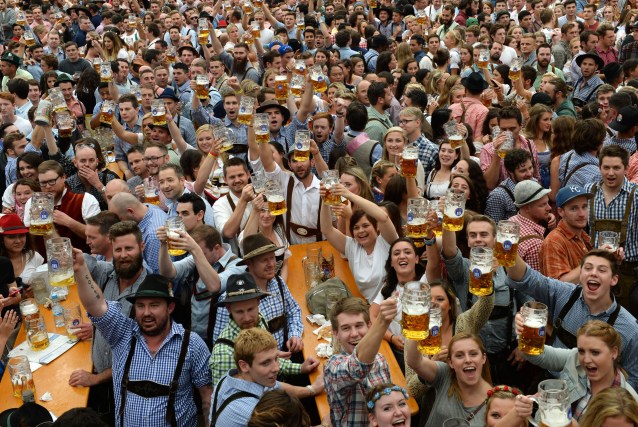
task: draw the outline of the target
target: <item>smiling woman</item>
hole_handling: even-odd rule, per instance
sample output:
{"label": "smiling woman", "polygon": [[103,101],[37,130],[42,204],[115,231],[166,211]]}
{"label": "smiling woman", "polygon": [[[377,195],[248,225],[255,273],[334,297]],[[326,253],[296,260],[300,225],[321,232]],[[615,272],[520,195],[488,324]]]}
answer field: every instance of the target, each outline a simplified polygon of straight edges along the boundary
{"label": "smiling woman", "polygon": [[407,391],[400,387],[390,383],[384,383],[376,386],[369,391],[366,397],[366,403],[369,413],[370,426],[373,427],[410,427],[411,421],[410,411],[407,403],[408,397]]}

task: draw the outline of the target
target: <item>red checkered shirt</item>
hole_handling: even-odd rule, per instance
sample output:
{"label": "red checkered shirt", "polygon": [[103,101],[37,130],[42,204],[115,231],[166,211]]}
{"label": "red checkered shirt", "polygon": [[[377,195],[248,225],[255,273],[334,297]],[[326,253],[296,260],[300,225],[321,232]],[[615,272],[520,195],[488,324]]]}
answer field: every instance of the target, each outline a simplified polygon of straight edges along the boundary
{"label": "red checkered shirt", "polygon": [[525,239],[522,243],[519,239],[518,252],[519,256],[532,268],[540,272],[540,251],[545,231],[546,228],[521,215],[517,214],[508,220],[519,223],[520,227],[520,239],[522,240],[527,236],[536,236]]}

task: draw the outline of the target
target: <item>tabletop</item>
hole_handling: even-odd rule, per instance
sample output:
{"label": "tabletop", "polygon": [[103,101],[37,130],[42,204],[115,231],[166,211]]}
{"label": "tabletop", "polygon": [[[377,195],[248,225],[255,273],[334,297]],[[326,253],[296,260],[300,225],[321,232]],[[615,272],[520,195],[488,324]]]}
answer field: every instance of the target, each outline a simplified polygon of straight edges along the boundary
{"label": "tabletop", "polygon": [[[293,254],[288,261],[290,268],[287,282],[295,286],[289,285],[291,294],[301,307],[304,324],[303,345],[304,358],[311,356],[316,356],[315,348],[319,342],[327,342],[323,340],[319,341],[318,337],[311,332],[319,326],[310,323],[306,318],[310,313],[306,305],[305,298],[306,289],[302,263],[302,258],[306,256],[307,244],[305,245],[293,245],[289,248]],[[335,268],[335,275],[347,285],[353,296],[363,298],[355,282],[347,261],[341,255],[329,242],[325,241],[320,243],[322,254],[333,253]],[[402,387],[406,388],[406,380],[398,364],[394,362],[394,356],[387,341],[382,340],[379,352],[388,360],[392,382]],[[328,415],[330,410],[325,392],[315,397],[319,414],[322,420]],[[418,413],[418,406],[414,398],[410,397],[408,404],[413,415]],[[323,368],[324,359],[322,359],[322,365],[310,374],[310,381],[314,381]]]}
{"label": "tabletop", "polygon": [[[48,365],[44,365],[33,373],[36,390],[36,402],[46,408],[56,416],[59,416],[71,408],[87,406],[89,388],[81,387],[73,387],[68,384],[69,378],[72,372],[78,369],[82,369],[91,372],[92,368],[91,353],[91,341],[81,341]],[[8,369],[6,369],[0,384],[0,408],[0,412],[10,408],[16,408],[22,405],[22,399],[14,397]],[[48,332],[66,335],[66,331],[64,327],[55,328],[52,310],[40,306],[40,311],[44,318]],[[76,286],[70,286],[67,300],[61,303],[65,306],[80,302]],[[22,326],[17,337],[16,344],[20,344],[26,339],[24,326]],[[50,392],[53,400],[46,402],[41,401],[40,397],[46,392]],[[84,318],[87,313],[82,309]]]}

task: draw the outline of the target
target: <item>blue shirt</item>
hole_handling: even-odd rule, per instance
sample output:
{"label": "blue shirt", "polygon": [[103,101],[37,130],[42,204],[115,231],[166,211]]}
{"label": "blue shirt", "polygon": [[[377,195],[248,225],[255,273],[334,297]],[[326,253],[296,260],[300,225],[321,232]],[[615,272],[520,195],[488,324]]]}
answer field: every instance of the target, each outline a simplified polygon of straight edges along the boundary
{"label": "blue shirt", "polygon": [[[115,139],[115,155],[116,161],[126,161],[128,166],[127,151],[134,146],[116,136]],[[141,116],[135,125],[131,127],[125,122],[122,123],[125,131],[132,132],[138,134],[142,132],[142,121]]]}
{"label": "blue shirt", "polygon": [[[600,173],[598,157],[588,152],[579,154],[572,149],[560,156],[559,167],[559,177],[561,188],[570,185],[577,185],[583,187],[588,183],[601,181],[602,177]],[[572,174],[569,180],[566,179],[572,170],[582,164],[586,164],[586,166],[581,167]],[[566,163],[569,157],[569,164]]]}
{"label": "blue shirt", "polygon": [[[207,200],[202,198],[205,204],[204,223],[211,226],[215,227],[215,220],[212,208],[209,204]],[[178,216],[177,209],[178,204],[177,199],[173,200],[166,198],[166,205],[168,209],[168,213],[167,214],[169,218]],[[184,188],[184,190],[180,196],[191,192],[188,188]]]}
{"label": "blue shirt", "polygon": [[511,178],[508,178],[489,193],[486,203],[484,213],[496,222],[508,219],[516,214],[518,210],[514,204],[514,199],[502,186],[510,190],[513,195],[516,184]]}
{"label": "blue shirt", "polygon": [[157,228],[165,225],[168,215],[157,206],[144,203],[149,208],[143,218],[138,225],[142,233],[142,238],[145,246],[144,247],[143,256],[150,269],[153,274],[159,274],[159,252],[161,244],[156,235]]}

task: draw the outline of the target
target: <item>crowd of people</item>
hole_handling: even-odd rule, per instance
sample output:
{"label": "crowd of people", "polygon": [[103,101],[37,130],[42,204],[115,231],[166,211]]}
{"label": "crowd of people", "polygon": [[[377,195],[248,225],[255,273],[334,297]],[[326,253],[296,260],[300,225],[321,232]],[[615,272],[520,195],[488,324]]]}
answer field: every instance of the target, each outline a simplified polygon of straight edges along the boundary
{"label": "crowd of people", "polygon": [[[75,279],[88,319],[78,330],[79,339],[92,340],[92,371],[76,370],[68,380],[71,387],[90,387],[88,410],[72,410],[60,426],[97,418],[110,425],[311,426],[442,426],[450,417],[465,420],[473,427],[521,427],[535,417],[532,396],[542,379],[558,378],[566,382],[573,426],[638,426],[638,193],[638,2],[634,0],[349,0],[87,0],[0,0],[0,190],[3,196],[0,223],[0,345],[11,348],[20,319],[14,314],[19,301],[29,295],[32,275],[46,261],[45,240],[66,236],[73,245]],[[303,335],[312,333],[291,290],[306,286],[293,280],[303,265],[290,261],[290,246],[326,240],[346,258],[362,298],[343,298],[324,316],[331,322],[333,355],[322,361],[304,344]],[[442,348],[429,356],[402,334],[402,301],[407,282],[427,283],[432,306],[440,307]],[[469,285],[477,273],[471,253],[499,247],[496,228],[506,223],[519,229],[516,259],[508,264],[494,262],[490,293],[479,295]],[[522,353],[517,342],[522,324],[519,309],[532,300],[547,305],[547,341],[540,356]],[[43,236],[30,232],[39,219],[35,199],[40,192],[54,197],[53,233]],[[441,227],[441,212],[456,198],[465,200],[458,227]],[[425,232],[411,230],[416,206],[425,206]],[[313,397],[326,393],[331,413],[320,419]],[[408,388],[397,386],[389,367],[403,370]],[[8,417],[23,418],[38,411],[20,408]],[[385,339],[393,352],[385,356],[378,350]],[[408,400],[415,398],[419,411],[411,414]],[[179,217],[183,229],[169,227]]]}

